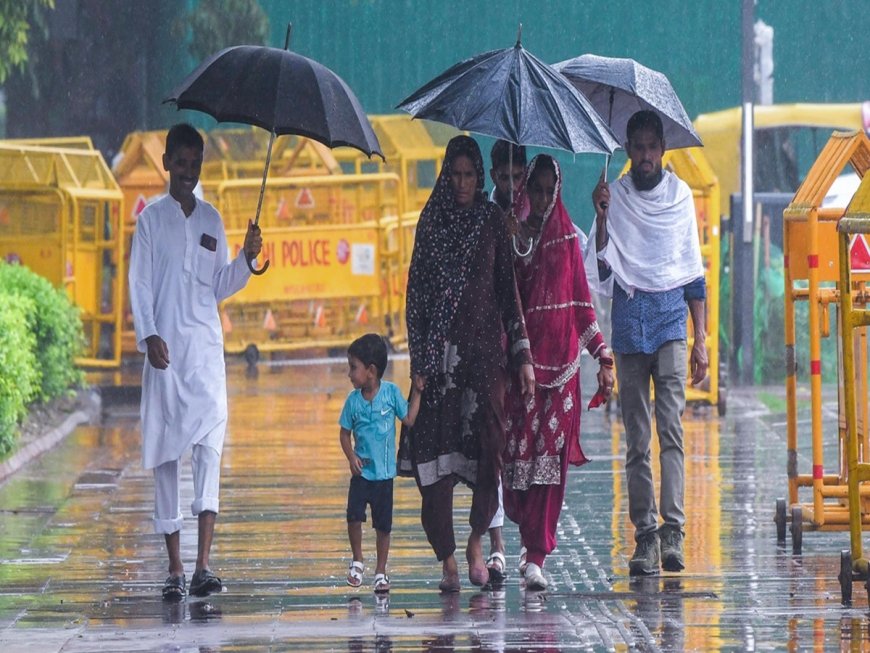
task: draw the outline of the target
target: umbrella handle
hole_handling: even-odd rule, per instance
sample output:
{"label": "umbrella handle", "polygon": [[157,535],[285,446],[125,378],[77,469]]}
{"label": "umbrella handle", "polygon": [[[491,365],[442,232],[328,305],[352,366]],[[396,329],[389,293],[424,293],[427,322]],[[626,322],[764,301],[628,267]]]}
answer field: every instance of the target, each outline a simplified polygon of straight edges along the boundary
{"label": "umbrella handle", "polygon": [[[610,156],[606,154],[606,159],[604,168],[603,173],[604,181],[607,182],[607,173],[610,160]],[[608,202],[603,201],[599,202],[599,207],[603,210],[607,210],[609,206]],[[612,102],[612,96],[611,99]]]}
{"label": "umbrella handle", "polygon": [[[270,133],[270,137],[267,150],[266,162],[264,168],[263,177],[259,195],[255,218],[252,224],[256,227],[258,226],[269,168],[271,159],[272,148],[276,135],[274,128]],[[252,259],[248,258],[246,253],[246,260],[248,267],[252,274],[259,276],[265,273],[269,266],[269,260],[266,260],[262,268],[258,270],[253,267]],[[287,38],[289,39],[292,24],[288,26]]]}
{"label": "umbrella handle", "polygon": [[265,273],[269,267],[271,261],[266,260],[262,268],[258,270],[254,268],[253,264],[253,260],[246,257],[247,265],[250,271],[254,275],[259,276]]}

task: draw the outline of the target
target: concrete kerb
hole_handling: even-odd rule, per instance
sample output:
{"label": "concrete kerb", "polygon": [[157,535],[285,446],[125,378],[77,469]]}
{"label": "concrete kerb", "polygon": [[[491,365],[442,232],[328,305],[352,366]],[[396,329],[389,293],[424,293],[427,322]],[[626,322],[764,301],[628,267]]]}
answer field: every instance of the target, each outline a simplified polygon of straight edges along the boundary
{"label": "concrete kerb", "polygon": [[99,391],[91,387],[87,387],[78,391],[75,404],[77,408],[66,417],[61,423],[50,428],[26,442],[22,443],[14,454],[0,464],[0,485],[30,462],[55,446],[71,433],[80,424],[92,422],[100,419],[102,402]]}

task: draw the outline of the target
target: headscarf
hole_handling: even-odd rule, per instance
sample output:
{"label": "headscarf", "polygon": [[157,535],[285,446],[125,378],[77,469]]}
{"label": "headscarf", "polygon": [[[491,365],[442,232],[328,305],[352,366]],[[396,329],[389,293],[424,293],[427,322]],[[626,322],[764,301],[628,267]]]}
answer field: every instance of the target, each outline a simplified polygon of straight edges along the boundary
{"label": "headscarf", "polygon": [[[423,210],[417,226],[408,282],[406,316],[408,327],[412,372],[431,376],[441,371],[445,343],[465,287],[474,255],[478,248],[482,226],[489,214],[498,211],[497,207],[487,201],[483,193],[484,175],[483,160],[476,140],[460,134],[448,143],[442,168],[432,193]],[[472,163],[477,174],[477,188],[472,205],[465,209],[456,205],[452,183],[452,166],[457,156],[466,156]]]}
{"label": "headscarf", "polygon": [[[540,233],[526,256],[517,256],[515,263],[517,284],[522,301],[535,370],[536,384],[549,388],[562,386],[578,371],[581,350],[588,347],[593,356],[604,344],[597,322],[577,241],[578,235],[563,203],[561,195],[562,177],[558,162],[543,153],[535,157],[530,163],[517,200],[519,221],[526,221],[530,212],[528,186],[536,168],[545,157],[551,160],[556,174],[556,183],[553,201],[545,212]],[[520,252],[525,253],[525,247],[518,245]]]}

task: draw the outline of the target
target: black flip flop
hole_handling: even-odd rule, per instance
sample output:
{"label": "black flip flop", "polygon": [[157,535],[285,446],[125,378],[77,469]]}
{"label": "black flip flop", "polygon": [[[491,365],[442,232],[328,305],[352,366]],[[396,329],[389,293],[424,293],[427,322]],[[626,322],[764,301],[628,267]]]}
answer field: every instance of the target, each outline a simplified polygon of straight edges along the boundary
{"label": "black flip flop", "polygon": [[162,590],[162,597],[164,601],[177,602],[183,600],[185,596],[185,588],[186,580],[184,574],[177,576],[168,576],[164,583]]}
{"label": "black flip flop", "polygon": [[202,597],[221,592],[223,588],[221,579],[216,576],[210,569],[202,569],[195,572],[192,578],[190,588],[190,594],[194,596]]}

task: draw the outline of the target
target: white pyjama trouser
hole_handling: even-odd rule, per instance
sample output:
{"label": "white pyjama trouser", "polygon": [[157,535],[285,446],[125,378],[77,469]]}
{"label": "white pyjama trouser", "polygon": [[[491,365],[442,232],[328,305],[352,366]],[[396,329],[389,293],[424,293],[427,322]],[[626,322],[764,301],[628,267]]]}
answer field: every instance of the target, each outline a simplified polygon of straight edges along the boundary
{"label": "white pyjama trouser", "polygon": [[[180,530],[183,522],[181,510],[181,497],[179,483],[179,460],[165,462],[154,469],[155,497],[154,528],[157,534],[170,534]],[[195,444],[192,449],[191,465],[193,474],[194,500],[191,506],[192,515],[196,516],[204,511],[219,512],[220,453],[213,448],[205,445]]]}
{"label": "white pyjama trouser", "polygon": [[499,528],[503,527],[504,519],[505,515],[503,499],[503,492],[501,479],[499,479],[498,488],[498,509],[494,515],[489,528]]}

